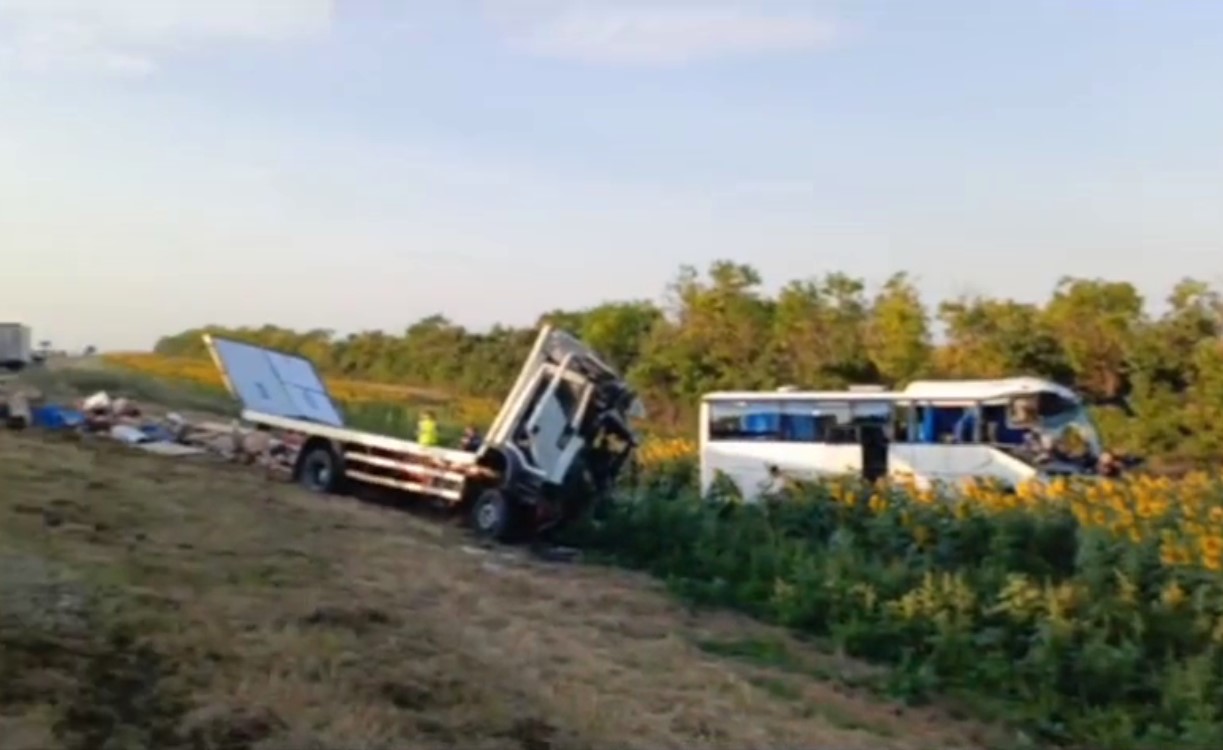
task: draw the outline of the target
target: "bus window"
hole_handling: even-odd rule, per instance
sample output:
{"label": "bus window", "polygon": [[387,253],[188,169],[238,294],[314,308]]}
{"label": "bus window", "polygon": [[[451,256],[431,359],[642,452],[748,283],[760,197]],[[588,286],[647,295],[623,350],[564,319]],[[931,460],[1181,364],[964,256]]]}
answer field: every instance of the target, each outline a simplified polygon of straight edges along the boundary
{"label": "bus window", "polygon": [[[709,403],[709,440],[765,440],[783,442],[816,443],[857,443],[860,426],[877,425],[888,429],[892,424],[894,410],[892,403],[880,401],[849,402],[845,401],[783,400],[776,402],[752,401]],[[907,428],[900,438],[907,441]]]}
{"label": "bus window", "polygon": [[801,442],[810,443],[823,441],[820,426],[815,413],[814,402],[788,400],[780,403],[782,440],[789,442]]}
{"label": "bus window", "polygon": [[893,412],[893,404],[886,402],[867,402],[854,402],[851,407],[852,422],[857,425],[866,424],[886,425],[891,421]]}
{"label": "bus window", "polygon": [[986,443],[1002,445],[1023,445],[1026,430],[1017,427],[1008,420],[1008,404],[987,404],[982,407],[982,421],[983,427],[982,438]]}
{"label": "bus window", "polygon": [[781,416],[776,402],[740,401],[742,402],[709,402],[709,439],[717,441],[736,440],[781,440]]}
{"label": "bus window", "polygon": [[1035,425],[1037,420],[1037,398],[1025,395],[1012,399],[1010,403],[1008,426],[1021,429],[1030,427]]}
{"label": "bus window", "polygon": [[1047,392],[1039,392],[1036,397],[1036,411],[1040,418],[1055,418],[1079,408],[1078,404],[1055,393]]}
{"label": "bus window", "polygon": [[961,444],[973,444],[980,443],[985,433],[980,405],[963,409],[953,427],[952,441]]}
{"label": "bus window", "polygon": [[822,401],[811,404],[813,414],[816,421],[820,442],[834,444],[852,442],[856,442],[856,438],[853,433],[851,408],[848,402],[832,401]]}
{"label": "bus window", "polygon": [[880,429],[890,442],[894,433],[893,426],[893,416],[897,409],[891,402],[879,401],[858,401],[851,404],[851,420],[852,428],[850,433],[854,442],[859,442],[864,427],[874,427]]}
{"label": "bus window", "polygon": [[911,404],[901,403],[894,406],[890,423],[890,427],[887,433],[890,441],[896,443],[908,443],[913,441],[915,435],[911,430],[914,423],[914,408]]}
{"label": "bus window", "polygon": [[927,405],[917,406],[915,410],[916,432],[915,442],[927,444],[937,444],[962,442],[957,430],[968,427],[968,422],[962,422],[967,411],[964,407],[947,405]]}
{"label": "bus window", "polygon": [[781,440],[788,442],[818,443],[837,442],[838,431],[852,423],[849,403],[837,401],[787,400],[780,403],[781,413]]}

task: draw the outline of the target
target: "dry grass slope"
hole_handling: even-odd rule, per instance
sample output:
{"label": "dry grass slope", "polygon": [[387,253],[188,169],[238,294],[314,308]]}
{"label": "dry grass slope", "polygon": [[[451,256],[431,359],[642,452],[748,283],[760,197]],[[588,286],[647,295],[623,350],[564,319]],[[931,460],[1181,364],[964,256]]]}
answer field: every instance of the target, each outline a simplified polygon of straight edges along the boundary
{"label": "dry grass slope", "polygon": [[685,611],[643,578],[595,567],[547,565],[508,553],[471,550],[458,530],[347,500],[321,499],[234,467],[140,456],[110,443],[0,432],[0,735],[7,750],[143,748],[275,749],[449,748],[562,749],[824,748],[873,750],[983,747],[985,731],[934,712],[900,709],[847,684],[860,671],[789,640],[778,632],[731,616],[701,616]]}

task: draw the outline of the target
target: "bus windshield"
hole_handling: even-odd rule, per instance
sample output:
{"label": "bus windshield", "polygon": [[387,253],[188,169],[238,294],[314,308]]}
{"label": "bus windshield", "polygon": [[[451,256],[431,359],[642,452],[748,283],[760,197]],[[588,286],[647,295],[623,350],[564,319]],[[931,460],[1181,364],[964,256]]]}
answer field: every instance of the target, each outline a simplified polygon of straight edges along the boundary
{"label": "bus windshield", "polygon": [[1048,435],[1055,441],[1064,440],[1071,436],[1081,442],[1090,455],[1097,457],[1101,454],[1102,448],[1099,432],[1088,410],[1082,404],[1073,409],[1055,417],[1042,417],[1037,429],[1041,432]]}
{"label": "bus windshield", "polygon": [[1010,420],[1013,425],[1029,430],[1036,436],[1051,442],[1067,442],[1076,441],[1094,457],[1101,453],[1101,444],[1098,430],[1087,409],[1081,401],[1070,399],[1056,393],[1043,391],[1038,393],[1014,398],[1010,405]]}

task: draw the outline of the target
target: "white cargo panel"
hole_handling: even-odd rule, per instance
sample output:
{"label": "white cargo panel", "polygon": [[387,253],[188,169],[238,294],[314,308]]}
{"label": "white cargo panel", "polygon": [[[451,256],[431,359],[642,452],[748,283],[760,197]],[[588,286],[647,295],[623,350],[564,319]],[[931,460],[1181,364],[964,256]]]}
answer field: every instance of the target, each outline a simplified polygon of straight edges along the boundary
{"label": "white cargo panel", "polygon": [[242,403],[245,410],[292,419],[306,420],[335,427],[344,427],[343,419],[312,363],[304,358],[290,355],[235,341],[206,336],[206,341],[217,365],[224,375],[231,391]]}

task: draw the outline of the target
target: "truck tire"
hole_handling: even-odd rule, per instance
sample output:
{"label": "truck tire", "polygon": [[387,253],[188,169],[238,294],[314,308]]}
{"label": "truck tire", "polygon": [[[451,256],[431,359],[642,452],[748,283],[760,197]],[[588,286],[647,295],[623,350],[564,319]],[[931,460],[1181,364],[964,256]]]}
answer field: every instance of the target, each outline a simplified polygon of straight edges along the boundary
{"label": "truck tire", "polygon": [[477,496],[470,509],[470,523],[476,535],[482,539],[504,543],[512,541],[517,534],[520,523],[521,509],[499,488],[489,488],[484,490]]}
{"label": "truck tire", "polygon": [[330,444],[323,442],[316,442],[305,447],[298,461],[296,469],[296,477],[299,484],[310,491],[322,494],[336,493],[341,488],[343,473],[342,460]]}

